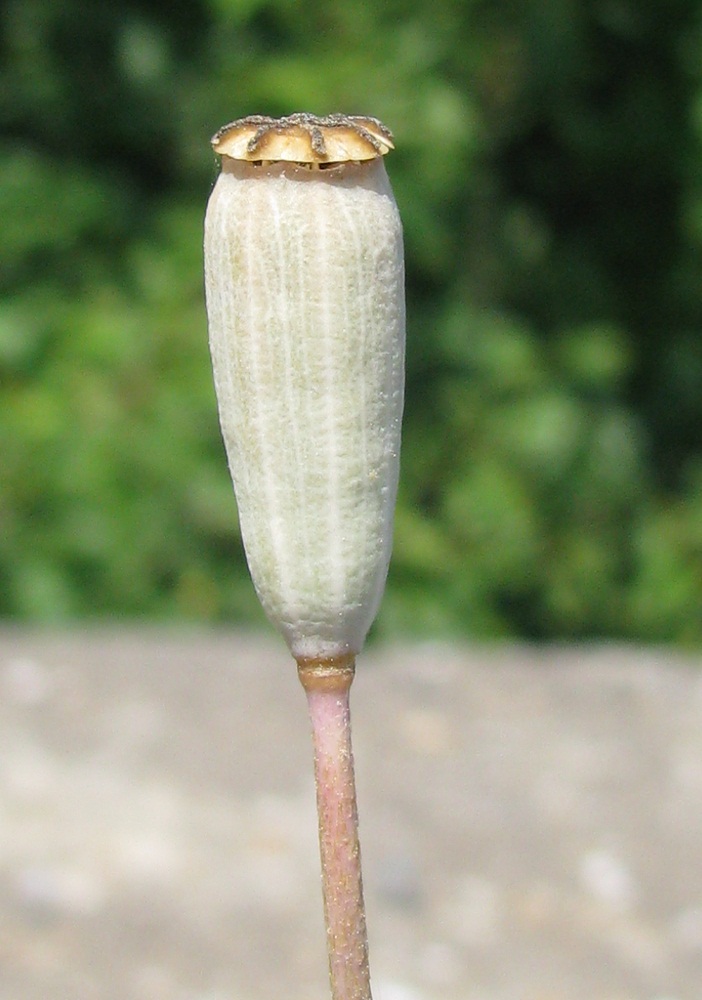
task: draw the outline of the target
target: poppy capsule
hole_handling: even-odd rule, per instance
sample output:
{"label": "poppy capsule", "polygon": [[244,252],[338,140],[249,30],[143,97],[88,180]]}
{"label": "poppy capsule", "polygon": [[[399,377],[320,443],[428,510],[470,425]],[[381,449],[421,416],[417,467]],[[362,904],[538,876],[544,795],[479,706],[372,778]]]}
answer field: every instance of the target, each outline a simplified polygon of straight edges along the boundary
{"label": "poppy capsule", "polygon": [[359,652],[379,607],[389,562],[398,477],[404,378],[405,306],[401,222],[382,158],[393,146],[390,132],[376,119],[337,115],[321,118],[298,113],[278,120],[253,115],[226,126],[213,137],[214,150],[222,156],[222,168],[209,200],[205,226],[205,275],[210,344],[221,426],[237,500],[242,537],[252,578],[262,605],[298,661],[342,660]]}

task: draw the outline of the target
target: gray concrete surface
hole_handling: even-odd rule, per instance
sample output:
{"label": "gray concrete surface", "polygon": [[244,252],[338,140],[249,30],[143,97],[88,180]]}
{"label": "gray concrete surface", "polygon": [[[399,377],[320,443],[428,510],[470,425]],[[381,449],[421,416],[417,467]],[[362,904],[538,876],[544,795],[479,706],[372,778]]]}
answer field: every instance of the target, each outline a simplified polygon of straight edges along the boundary
{"label": "gray concrete surface", "polygon": [[[613,648],[548,650],[423,647],[372,650],[360,660],[352,703],[375,1000],[700,1000],[702,988],[702,674],[698,660],[661,652]],[[303,695],[282,642],[232,633],[103,631],[45,634],[6,629],[0,635],[0,1000],[327,1000],[309,735]]]}

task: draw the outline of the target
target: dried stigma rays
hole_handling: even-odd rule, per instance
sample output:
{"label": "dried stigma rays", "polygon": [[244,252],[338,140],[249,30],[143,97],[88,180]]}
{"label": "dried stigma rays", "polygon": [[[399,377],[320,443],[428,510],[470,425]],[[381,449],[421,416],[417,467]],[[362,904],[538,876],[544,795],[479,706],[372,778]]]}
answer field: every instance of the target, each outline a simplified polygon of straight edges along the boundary
{"label": "dried stigma rays", "polygon": [[284,161],[323,167],[350,161],[367,161],[383,155],[394,148],[391,133],[378,119],[368,117],[335,115],[319,118],[308,114],[298,113],[279,119],[257,116],[249,116],[224,126],[213,136],[212,145],[218,154],[249,162]]}
{"label": "dried stigma rays", "polygon": [[313,736],[325,918],[333,1000],[371,1000],[350,726],[349,695],[356,660],[380,603],[389,561],[398,477],[404,381],[405,318],[402,226],[382,158],[394,146],[390,132],[374,118],[296,114],[279,120],[253,115],[223,127],[212,140],[223,167],[209,200],[205,228],[205,273],[211,356],[221,425],[237,500],[242,537],[252,578],[263,607],[289,645],[307,696]]}

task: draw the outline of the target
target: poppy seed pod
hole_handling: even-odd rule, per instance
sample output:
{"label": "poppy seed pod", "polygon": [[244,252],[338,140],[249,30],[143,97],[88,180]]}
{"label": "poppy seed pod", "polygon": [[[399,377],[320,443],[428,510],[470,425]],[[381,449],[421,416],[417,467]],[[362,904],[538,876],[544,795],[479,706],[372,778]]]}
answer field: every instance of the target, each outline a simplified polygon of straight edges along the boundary
{"label": "poppy seed pod", "polygon": [[262,605],[298,661],[329,661],[357,654],[379,607],[389,562],[398,475],[404,375],[404,279],[401,223],[382,159],[393,144],[389,131],[375,119],[335,115],[323,118],[300,114],[277,120],[254,116],[227,125],[214,136],[213,147],[222,157],[222,168],[209,200],[205,226],[205,275],[210,344],[221,426],[237,500],[242,537],[252,578]]}

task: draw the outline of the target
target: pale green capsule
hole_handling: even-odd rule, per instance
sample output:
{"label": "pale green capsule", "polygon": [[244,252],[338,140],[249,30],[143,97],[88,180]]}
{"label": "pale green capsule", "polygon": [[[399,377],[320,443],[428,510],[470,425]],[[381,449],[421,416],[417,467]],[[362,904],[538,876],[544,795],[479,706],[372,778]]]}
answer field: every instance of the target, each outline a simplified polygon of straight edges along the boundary
{"label": "pale green capsule", "polygon": [[221,425],[237,499],[242,535],[251,574],[262,605],[298,660],[323,660],[358,653],[376,614],[383,590],[391,551],[393,514],[398,480],[404,373],[405,311],[401,222],[381,156],[393,146],[389,131],[373,119],[296,115],[276,121],[253,116],[218,131],[212,143],[222,155],[222,169],[208,204],[205,229],[205,265],[210,344]]}

